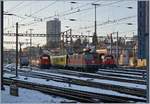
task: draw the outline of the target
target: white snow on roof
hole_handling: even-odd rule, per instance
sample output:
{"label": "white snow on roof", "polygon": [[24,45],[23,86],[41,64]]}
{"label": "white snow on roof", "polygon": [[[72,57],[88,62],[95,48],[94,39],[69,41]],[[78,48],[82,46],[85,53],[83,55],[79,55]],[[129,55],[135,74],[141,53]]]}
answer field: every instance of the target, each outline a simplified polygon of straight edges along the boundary
{"label": "white snow on roof", "polygon": [[64,98],[52,95],[47,95],[38,91],[32,90],[21,88],[19,88],[19,95],[18,97],[10,95],[9,93],[10,87],[6,86],[4,86],[5,88],[5,90],[1,92],[1,102],[4,103],[12,103],[16,104],[17,103],[21,104],[22,103],[27,103],[25,104],[29,103],[33,104],[33,103],[37,104],[38,103],[56,103],[67,102],[71,102],[71,100],[68,100]]}
{"label": "white snow on roof", "polygon": [[[104,94],[112,95],[121,96],[140,99],[146,99],[144,98],[135,96],[127,94],[120,93],[115,91],[102,89],[98,88],[97,88],[90,87],[77,85],[71,84],[70,83],[71,87],[70,85],[69,87],[69,83],[58,82],[54,81],[51,80],[47,81],[44,79],[40,79],[36,78],[28,77],[28,80],[23,79],[26,77],[22,76],[18,76],[20,77],[16,79],[19,80],[21,80],[30,82],[42,84],[46,85],[50,85],[64,88],[68,88],[77,90],[81,90],[84,91],[97,93]],[[12,76],[11,74],[6,74],[3,76],[7,77]]]}

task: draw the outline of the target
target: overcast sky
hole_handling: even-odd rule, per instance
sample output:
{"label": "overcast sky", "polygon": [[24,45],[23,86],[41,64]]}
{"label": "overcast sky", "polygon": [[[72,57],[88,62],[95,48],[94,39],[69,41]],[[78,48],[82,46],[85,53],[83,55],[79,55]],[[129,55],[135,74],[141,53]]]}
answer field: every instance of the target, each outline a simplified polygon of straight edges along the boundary
{"label": "overcast sky", "polygon": [[[19,31],[19,33],[24,33],[28,30],[28,33],[30,28],[34,29],[32,33],[46,33],[46,22],[55,18],[59,18],[61,22],[61,30],[62,32],[66,30],[66,26],[68,26],[73,29],[73,34],[86,34],[87,36],[87,31],[90,31],[90,35],[92,35],[94,31],[94,8],[95,7],[90,4],[95,3],[96,3],[101,5],[97,7],[97,30],[98,36],[105,36],[110,33],[113,32],[119,31],[119,35],[122,36],[126,35],[127,36],[132,36],[134,31],[135,36],[137,33],[137,1],[133,0],[119,0],[121,1],[115,0],[107,0],[109,1],[103,0],[89,0],[85,1],[81,0],[76,0],[76,3],[69,3],[72,1],[64,0],[54,0],[50,1],[5,1],[4,4],[4,11],[8,13],[12,13],[16,15],[17,16],[11,16],[5,15],[4,28],[5,28],[4,32],[15,32],[15,28],[14,27],[16,22],[19,22],[19,24],[26,24],[26,26],[20,26]],[[38,38],[33,39],[33,43],[39,44],[38,43],[42,44],[46,43],[45,38]],[[129,17],[132,16],[134,17],[128,19],[124,19],[115,23],[107,24],[104,25],[104,22],[110,21],[117,20],[127,17]],[[5,36],[5,41],[9,41],[13,39]],[[71,21],[68,19],[76,19],[76,21]],[[134,25],[127,25],[127,23],[131,23]],[[27,41],[27,37],[22,40]],[[126,8],[128,7],[132,7],[132,9]],[[77,13],[72,13],[75,12]],[[47,18],[50,17],[52,18]],[[35,24],[30,24],[33,23]],[[89,27],[91,28],[86,28]]]}

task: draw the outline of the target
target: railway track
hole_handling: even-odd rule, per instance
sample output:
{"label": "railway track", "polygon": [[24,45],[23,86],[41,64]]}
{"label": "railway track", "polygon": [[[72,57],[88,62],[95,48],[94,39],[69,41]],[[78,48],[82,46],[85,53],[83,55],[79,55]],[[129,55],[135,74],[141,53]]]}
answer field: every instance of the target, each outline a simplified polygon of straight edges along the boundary
{"label": "railway track", "polygon": [[118,73],[131,75],[144,76],[146,72],[147,71],[136,72],[138,71],[133,72],[135,71],[130,71],[122,69],[123,70],[110,69],[100,69],[97,71],[103,72],[107,72]]}
{"label": "railway track", "polygon": [[17,85],[17,86],[25,88],[27,88],[40,91],[45,93],[57,95],[65,97],[71,99],[76,100],[80,102],[89,103],[102,103],[100,102],[107,103],[127,103],[131,102],[129,103],[138,102],[145,102],[147,101],[143,99],[139,99],[133,98],[123,97],[112,95],[99,94],[93,93],[89,93],[82,91],[69,89],[57,87],[52,86],[48,85],[44,85],[36,83],[33,83],[25,81],[21,81],[16,79],[4,78],[4,84],[9,85],[10,85],[13,79]]}
{"label": "railway track", "polygon": [[49,69],[42,69],[40,70],[45,72],[52,73],[58,73],[63,74],[76,76],[81,77],[95,78],[100,79],[104,79],[117,81],[124,82],[129,82],[138,84],[142,84],[146,85],[146,82],[144,78],[139,79],[132,77],[130,78],[124,77],[118,76],[120,75],[114,76],[116,75],[113,76],[105,74],[106,75],[101,74],[103,75],[99,74],[93,73],[86,73],[82,72],[72,71],[61,69],[56,69],[58,70],[54,69],[56,70],[51,69],[53,70]]}
{"label": "railway track", "polygon": [[142,73],[146,73],[146,69],[133,69],[120,67],[119,68],[109,69],[106,70],[112,70],[121,71],[132,72],[136,72],[139,73],[137,72]]}
{"label": "railway track", "polygon": [[111,77],[115,76],[118,77],[122,77],[134,79],[140,80],[144,79],[144,76],[131,75],[119,73],[111,72],[106,72],[102,71],[104,72],[100,71],[96,73],[99,74],[107,76],[113,76]]}
{"label": "railway track", "polygon": [[[116,69],[99,69],[99,72],[98,70],[97,74],[94,75],[94,73],[76,72],[78,71],[63,70],[65,69],[61,70],[57,69],[57,72],[56,69],[52,70],[51,69],[45,70],[44,68],[44,71],[56,73],[60,73],[69,75],[70,73],[70,75],[81,76],[86,76],[90,77],[90,75],[92,79],[93,78],[95,77],[93,76],[97,76],[95,78],[103,79],[105,78],[106,79],[116,80],[117,81],[128,82],[140,84],[146,84],[146,80],[145,82],[146,76],[146,71],[144,70],[138,70],[138,73],[136,68],[134,73],[133,71],[134,69],[131,70],[131,69],[129,69],[131,71],[128,71],[128,69],[126,69],[122,69],[118,68]],[[39,68],[35,67],[31,68],[34,70],[39,70]],[[43,71],[43,69],[40,70]]]}
{"label": "railway track", "polygon": [[23,75],[25,76],[39,78],[48,80],[52,80],[54,81],[67,83],[79,85],[83,86],[87,86],[97,88],[105,89],[115,91],[122,93],[128,94],[136,96],[143,97],[145,98],[146,96],[146,90],[137,88],[128,87],[119,85],[115,85],[108,83],[106,83],[96,82],[78,79],[65,77],[64,76],[54,75],[49,73],[49,74],[33,72],[27,73],[23,72],[19,72],[19,75]]}

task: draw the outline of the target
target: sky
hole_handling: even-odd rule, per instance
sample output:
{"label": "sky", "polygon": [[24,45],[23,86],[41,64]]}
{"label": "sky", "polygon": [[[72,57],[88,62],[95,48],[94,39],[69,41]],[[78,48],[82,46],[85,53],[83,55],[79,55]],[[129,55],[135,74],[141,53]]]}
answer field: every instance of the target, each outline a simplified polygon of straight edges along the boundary
{"label": "sky", "polygon": [[[4,18],[4,32],[6,33],[11,32],[15,33],[15,23],[18,22],[19,24],[19,33],[24,33],[28,32],[29,34],[29,29],[33,29],[32,33],[46,33],[46,21],[53,20],[54,18],[58,18],[61,22],[61,30],[62,32],[69,29],[65,27],[68,26],[73,29],[73,34],[79,34],[77,35],[83,34],[87,35],[89,30],[89,35],[92,35],[94,31],[94,6],[90,4],[95,3],[100,4],[97,8],[97,35],[100,36],[108,36],[106,35],[117,31],[119,32],[119,36],[125,36],[123,35],[129,36],[136,35],[137,33],[137,1],[135,0],[103,0],[78,0],[74,1],[77,3],[71,3],[72,0],[71,1],[67,0],[52,0],[50,1],[5,1],[4,4],[4,10],[5,12],[15,14],[16,16],[5,15]],[[42,45],[46,43],[46,38],[39,38],[35,37],[37,38],[33,38],[33,43]],[[105,22],[110,21],[118,20],[124,18],[129,17],[132,16],[134,17],[127,19],[113,23],[109,24],[104,24]],[[10,41],[15,40],[15,38],[9,37],[4,37],[4,41]],[[25,37],[21,38],[18,39],[21,41],[29,41],[29,38]],[[9,45],[9,46],[5,44],[6,47],[10,47],[12,48],[16,46],[14,45]],[[127,25],[127,23],[131,23],[134,25]],[[70,21],[70,19],[75,19],[75,21]],[[22,26],[21,24],[26,24],[26,26]],[[132,7],[132,9],[126,8],[128,7]],[[76,12],[77,13],[72,13],[72,12]],[[33,23],[35,24],[30,24]],[[86,28],[89,27],[91,28]]]}

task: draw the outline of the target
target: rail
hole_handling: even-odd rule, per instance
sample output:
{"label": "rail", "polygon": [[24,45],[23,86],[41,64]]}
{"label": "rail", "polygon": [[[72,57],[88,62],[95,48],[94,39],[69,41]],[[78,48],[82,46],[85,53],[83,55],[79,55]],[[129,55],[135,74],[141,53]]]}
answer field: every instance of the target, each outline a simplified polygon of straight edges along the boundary
{"label": "rail", "polygon": [[37,90],[45,93],[57,95],[65,97],[71,99],[86,103],[88,102],[89,103],[98,103],[102,102],[113,103],[111,102],[116,103],[121,103],[125,102],[123,103],[136,102],[146,102],[146,100],[139,99],[133,98],[121,97],[112,95],[98,94],[93,93],[89,93],[82,91],[69,89],[65,88],[61,88],[48,85],[43,85],[41,84],[28,82],[24,81],[16,80],[17,79],[4,78],[4,84],[8,85],[12,84],[11,83],[13,79],[17,85],[17,86],[25,88],[28,88],[33,90]]}

